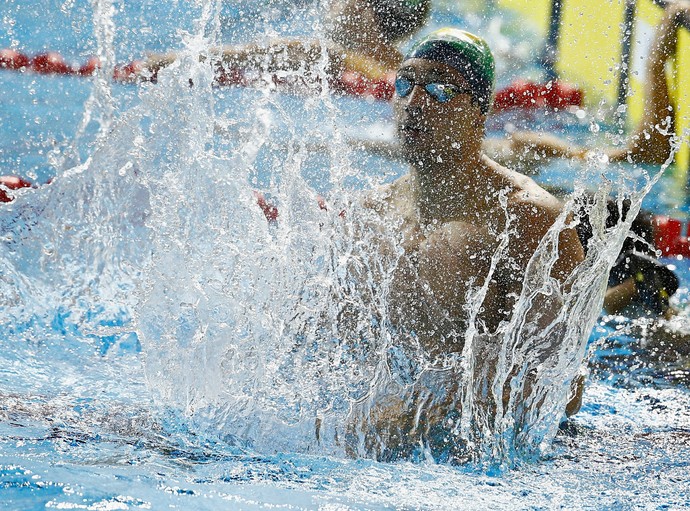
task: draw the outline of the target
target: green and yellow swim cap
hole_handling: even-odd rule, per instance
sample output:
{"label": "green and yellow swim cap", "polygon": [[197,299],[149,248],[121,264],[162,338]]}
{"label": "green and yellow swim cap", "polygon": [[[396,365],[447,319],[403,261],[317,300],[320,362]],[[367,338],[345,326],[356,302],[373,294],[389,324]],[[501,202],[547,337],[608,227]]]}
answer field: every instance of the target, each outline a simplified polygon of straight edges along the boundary
{"label": "green and yellow swim cap", "polygon": [[482,38],[463,30],[452,28],[443,28],[433,32],[417,42],[407,54],[404,60],[415,58],[430,60],[443,63],[457,70],[466,78],[474,96],[484,114],[488,113],[493,93],[495,77],[495,65],[493,56],[489,47]]}

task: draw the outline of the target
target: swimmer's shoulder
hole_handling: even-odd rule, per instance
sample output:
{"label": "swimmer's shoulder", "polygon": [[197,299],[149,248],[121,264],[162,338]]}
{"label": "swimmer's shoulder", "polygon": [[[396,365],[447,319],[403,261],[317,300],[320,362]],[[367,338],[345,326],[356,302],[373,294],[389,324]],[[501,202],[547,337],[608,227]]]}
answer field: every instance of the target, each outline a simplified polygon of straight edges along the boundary
{"label": "swimmer's shoulder", "polygon": [[520,233],[539,240],[563,212],[564,205],[562,201],[537,184],[533,179],[519,174],[512,192],[508,197],[508,211],[513,214],[513,225]]}
{"label": "swimmer's shoulder", "polygon": [[[515,257],[522,257],[529,258],[549,230],[557,221],[565,209],[562,201],[537,184],[534,180],[529,177],[491,162],[495,171],[502,176],[503,182],[509,190],[507,197],[507,209],[510,219],[511,230],[519,243],[514,243],[510,245]],[[559,256],[553,268],[553,275],[561,280],[565,280],[584,258],[584,251],[575,230],[571,228],[565,228],[560,231],[558,244]]]}
{"label": "swimmer's shoulder", "polygon": [[508,190],[507,198],[509,211],[526,218],[547,216],[552,222],[559,215],[563,207],[563,203],[557,198],[539,185],[530,177],[504,166],[485,155],[483,163],[492,170],[497,177],[498,187]]}
{"label": "swimmer's shoulder", "polygon": [[[525,246],[536,247],[550,228],[555,224],[564,211],[564,205],[562,201],[541,187],[529,178],[525,177],[524,186],[513,194],[512,201],[509,199],[509,209],[514,215],[515,222],[514,226],[521,241]],[[584,251],[575,229],[569,228],[563,228],[559,234],[558,248],[560,256],[553,268],[553,275],[561,280],[565,280],[584,258]]]}

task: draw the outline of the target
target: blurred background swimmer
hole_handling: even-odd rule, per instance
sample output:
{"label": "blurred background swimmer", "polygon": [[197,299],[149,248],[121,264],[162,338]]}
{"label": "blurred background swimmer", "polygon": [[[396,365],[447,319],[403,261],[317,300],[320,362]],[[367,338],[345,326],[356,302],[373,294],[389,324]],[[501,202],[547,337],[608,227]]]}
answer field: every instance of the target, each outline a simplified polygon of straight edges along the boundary
{"label": "blurred background swimmer", "polygon": [[[669,267],[657,259],[654,232],[653,215],[643,209],[633,220],[630,228],[632,235],[626,239],[621,249],[619,257],[611,270],[603,306],[607,314],[624,314],[628,316],[658,316],[668,319],[676,313],[670,303],[671,296],[679,289],[679,279]],[[580,221],[576,228],[583,248],[587,251],[592,235],[592,227],[589,214],[595,199],[588,193],[578,199],[578,213]],[[610,228],[629,217],[630,202],[627,198],[620,202],[610,198],[607,202],[606,228]]]}
{"label": "blurred background swimmer", "polygon": [[[690,1],[680,0],[666,5],[663,17],[656,29],[646,65],[645,76],[645,106],[643,118],[628,139],[625,146],[596,148],[597,152],[602,152],[611,162],[622,161],[626,162],[661,165],[665,163],[672,154],[671,140],[675,133],[674,120],[674,106],[669,93],[665,69],[666,62],[675,55],[678,38],[678,29],[683,23],[690,27]],[[493,150],[497,152],[496,158],[507,159],[512,162],[517,161],[526,172],[532,172],[548,158],[567,158],[585,160],[594,148],[578,146],[549,133],[519,131],[511,135],[507,141],[497,141]]]}
{"label": "blurred background swimmer", "polygon": [[[263,72],[296,71],[307,77],[317,78],[323,66],[329,75],[339,76],[346,72],[354,72],[367,79],[381,80],[396,69],[403,58],[397,45],[417,32],[428,20],[431,0],[334,0],[325,22],[325,41],[281,40],[237,46],[228,46],[218,49],[218,76],[238,70]],[[160,69],[173,63],[178,58],[176,54],[150,55],[145,64],[149,72],[155,75]]]}

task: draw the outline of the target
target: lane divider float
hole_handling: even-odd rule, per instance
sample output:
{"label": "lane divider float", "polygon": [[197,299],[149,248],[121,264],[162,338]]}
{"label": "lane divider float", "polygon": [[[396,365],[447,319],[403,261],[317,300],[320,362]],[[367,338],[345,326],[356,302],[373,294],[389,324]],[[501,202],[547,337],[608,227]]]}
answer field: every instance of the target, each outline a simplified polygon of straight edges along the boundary
{"label": "lane divider float", "polygon": [[[572,85],[555,80],[544,83],[521,80],[517,80],[497,91],[494,98],[493,112],[497,112],[512,109],[533,109],[546,108],[561,109],[583,105],[584,95],[582,90]],[[13,49],[0,49],[0,69],[58,75],[91,76],[100,69],[101,63],[97,57],[91,57],[83,65],[69,65],[59,52],[51,51],[29,56]],[[394,73],[378,79],[369,78],[353,71],[345,71],[339,76],[328,81],[331,89],[338,94],[360,97],[370,97],[376,100],[389,101],[394,96]],[[145,82],[156,82],[157,78],[156,73],[148,69],[145,60],[135,60],[126,64],[116,66],[113,73],[113,80],[126,83]],[[214,82],[219,86],[251,86],[256,79],[249,78],[242,68],[236,67],[226,68],[219,65]],[[296,80],[274,75],[271,79],[276,86],[293,86]]]}
{"label": "lane divider float", "polygon": [[656,248],[661,251],[663,257],[667,257],[680,256],[685,258],[690,257],[690,224],[687,226],[685,234],[682,233],[683,221],[666,216],[659,215],[654,217],[653,222]]}
{"label": "lane divider float", "polygon": [[0,176],[0,203],[12,202],[16,196],[11,192],[24,188],[33,187],[33,184],[29,181],[17,176]]}

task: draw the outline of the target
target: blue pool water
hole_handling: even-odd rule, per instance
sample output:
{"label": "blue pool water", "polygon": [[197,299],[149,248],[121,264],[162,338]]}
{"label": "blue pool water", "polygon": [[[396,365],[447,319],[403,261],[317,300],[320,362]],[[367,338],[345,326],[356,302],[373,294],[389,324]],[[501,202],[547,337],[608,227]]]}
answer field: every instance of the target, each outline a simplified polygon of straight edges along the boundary
{"label": "blue pool water", "polygon": [[[292,290],[297,266],[305,267],[303,301],[320,296],[320,212],[308,205],[317,191],[338,205],[337,194],[387,181],[404,171],[401,165],[362,152],[346,150],[340,140],[348,136],[384,137],[390,130],[390,107],[351,98],[304,97],[245,89],[204,90],[206,76],[187,61],[200,88],[182,87],[173,71],[156,86],[108,85],[84,79],[0,72],[0,174],[19,174],[49,185],[23,193],[14,204],[0,205],[0,454],[0,509],[240,509],[384,510],[393,509],[678,509],[690,506],[690,354],[670,355],[669,338],[638,321],[602,316],[588,337],[588,379],[582,411],[564,426],[540,456],[513,459],[512,467],[444,465],[421,459],[389,463],[353,458],[306,440],[300,406],[321,402],[320,389],[302,388],[311,375],[264,362],[283,362],[283,346],[255,343],[274,334],[269,328],[284,306],[275,290]],[[15,44],[28,53],[58,49],[69,61],[81,61],[99,49],[94,33],[109,41],[117,62],[125,62],[149,52],[211,43],[194,37],[221,20],[220,39],[234,42],[280,34],[309,35],[322,7],[312,1],[226,2],[209,14],[202,5],[184,1],[126,3],[102,1],[31,2],[10,0],[0,21],[0,48]],[[471,12],[438,1],[431,24],[460,23],[487,36],[498,51],[501,82],[534,72],[529,47],[535,37],[508,14]],[[493,137],[508,123],[533,123],[547,130],[564,130],[575,139],[589,139],[592,120],[565,113],[559,116],[501,117],[491,123]],[[645,198],[644,207],[685,219],[686,199],[669,171]],[[267,190],[281,206],[281,219],[295,231],[271,230],[252,203],[251,188]],[[690,266],[686,260],[666,260],[675,265],[682,283],[674,301],[680,315],[669,328],[688,334]],[[561,163],[545,167],[539,180],[564,187],[587,172]],[[358,379],[344,368],[332,378],[356,395]],[[625,169],[627,178],[639,187],[655,169]],[[251,278],[226,281],[231,266],[244,267]],[[112,6],[111,26],[96,12]],[[321,148],[315,151],[295,142],[305,140]],[[303,233],[316,238],[304,248]],[[283,253],[268,250],[281,242]]]}

